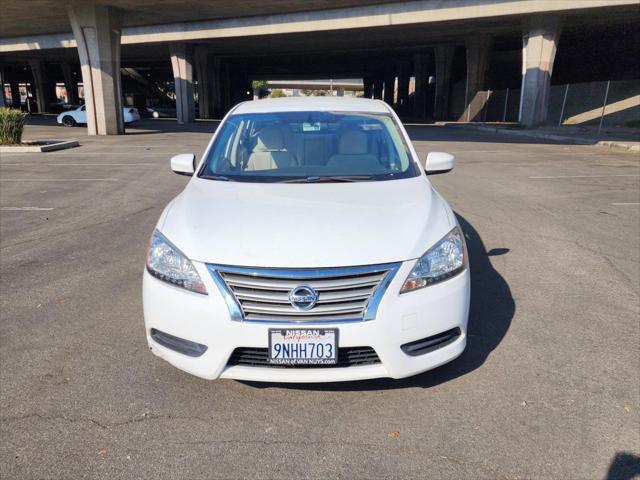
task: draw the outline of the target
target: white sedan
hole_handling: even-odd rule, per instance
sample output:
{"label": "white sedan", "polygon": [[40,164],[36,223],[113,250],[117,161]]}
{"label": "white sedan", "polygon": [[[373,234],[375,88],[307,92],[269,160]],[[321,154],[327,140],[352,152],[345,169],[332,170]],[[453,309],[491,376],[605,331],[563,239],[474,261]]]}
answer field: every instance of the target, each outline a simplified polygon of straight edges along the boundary
{"label": "white sedan", "polygon": [[458,358],[465,348],[470,295],[470,278],[464,234],[447,202],[433,189],[428,176],[448,172],[454,167],[454,157],[442,152],[429,153],[424,169],[401,123],[390,107],[379,100],[316,97],[251,101],[236,106],[222,121],[199,162],[192,153],[171,158],[173,172],[191,177],[184,191],[168,203],[151,236],[143,282],[143,302],[146,337],[151,351],[180,369],[206,379],[224,378],[276,382],[322,382],[412,376]]}
{"label": "white sedan", "polygon": [[[72,127],[81,124],[86,124],[86,109],[85,104],[72,110],[65,111],[59,114],[56,119],[58,124],[61,124],[67,127]],[[125,125],[127,125],[135,121],[140,120],[140,116],[137,109],[133,107],[123,107],[123,117]]]}

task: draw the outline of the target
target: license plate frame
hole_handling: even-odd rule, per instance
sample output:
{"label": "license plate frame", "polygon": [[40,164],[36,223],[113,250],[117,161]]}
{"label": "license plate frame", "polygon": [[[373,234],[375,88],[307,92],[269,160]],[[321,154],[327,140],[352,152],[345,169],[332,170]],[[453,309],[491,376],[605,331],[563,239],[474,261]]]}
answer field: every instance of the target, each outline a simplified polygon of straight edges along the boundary
{"label": "license plate frame", "polygon": [[[295,366],[334,366],[338,363],[339,332],[337,328],[270,328],[268,331],[268,362],[272,365]],[[305,353],[305,358],[301,358],[296,353],[296,358],[292,358],[288,355],[289,358],[274,358],[274,335],[276,342],[279,337],[288,336],[298,336],[298,340],[287,342],[288,345],[296,345],[302,346],[303,342],[306,346]],[[332,355],[327,357],[325,351],[327,343],[332,345]],[[316,354],[319,343],[322,343],[323,359]],[[309,349],[315,349],[309,345],[316,345],[315,351],[308,352]],[[328,338],[323,344],[322,341],[324,337]],[[311,358],[306,357],[308,353],[311,353]],[[276,353],[276,357],[281,354]],[[304,337],[312,337],[307,339]]]}

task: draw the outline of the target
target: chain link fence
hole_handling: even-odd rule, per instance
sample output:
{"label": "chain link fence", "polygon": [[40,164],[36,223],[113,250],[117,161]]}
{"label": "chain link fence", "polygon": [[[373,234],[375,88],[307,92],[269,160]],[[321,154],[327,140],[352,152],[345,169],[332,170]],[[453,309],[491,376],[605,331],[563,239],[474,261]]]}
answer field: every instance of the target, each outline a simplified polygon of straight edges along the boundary
{"label": "chain link fence", "polygon": [[[550,125],[585,125],[605,127],[621,126],[632,127],[640,127],[640,80],[622,80],[620,81],[611,81],[576,83],[561,85],[555,85],[551,86],[549,105],[546,123]],[[481,121],[492,122],[518,122],[520,95],[520,89],[505,89],[501,90],[481,92],[478,96],[480,100],[484,100],[485,104],[481,114]]]}

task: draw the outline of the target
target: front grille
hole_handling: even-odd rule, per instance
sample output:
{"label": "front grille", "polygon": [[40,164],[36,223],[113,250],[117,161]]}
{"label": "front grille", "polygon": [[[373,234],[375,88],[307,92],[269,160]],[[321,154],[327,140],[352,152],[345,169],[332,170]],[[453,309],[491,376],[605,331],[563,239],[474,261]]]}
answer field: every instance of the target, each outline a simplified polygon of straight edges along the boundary
{"label": "front grille", "polygon": [[370,347],[343,347],[338,349],[338,356],[337,363],[332,365],[293,365],[271,364],[269,362],[268,348],[254,348],[242,347],[234,350],[227,364],[229,366],[241,365],[255,367],[282,368],[339,368],[368,365],[379,364],[380,360],[374,349]]}
{"label": "front grille", "polygon": [[[382,295],[400,264],[381,265],[361,267],[314,269],[259,269],[210,265],[209,268],[216,283],[228,295],[227,302],[233,319],[246,321],[299,323],[372,320],[375,316],[376,309]],[[317,294],[316,305],[307,310],[301,310],[294,307],[288,298],[291,291],[302,286],[311,287]]]}

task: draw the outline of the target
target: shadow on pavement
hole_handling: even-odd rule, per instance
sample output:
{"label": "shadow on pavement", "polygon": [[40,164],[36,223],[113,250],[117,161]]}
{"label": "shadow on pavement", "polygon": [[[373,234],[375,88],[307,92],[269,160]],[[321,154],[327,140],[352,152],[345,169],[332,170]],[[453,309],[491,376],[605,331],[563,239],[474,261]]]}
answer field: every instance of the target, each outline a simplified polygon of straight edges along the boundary
{"label": "shadow on pavement", "polygon": [[607,473],[606,480],[631,480],[640,478],[640,457],[630,453],[624,452],[618,452],[613,459],[610,465]]}
{"label": "shadow on pavement", "polygon": [[206,133],[213,134],[220,122],[219,120],[201,120],[199,119],[194,122],[186,124],[178,124],[175,119],[168,118],[152,119],[144,118],[139,121],[126,126],[126,131],[125,135],[140,135],[162,133]]}
{"label": "shadow on pavement", "polygon": [[[198,119],[194,122],[181,125],[177,123],[175,119],[167,118],[154,119],[152,118],[143,118],[140,120],[125,126],[125,135],[140,135],[187,132],[205,133],[209,133],[213,134],[220,122],[219,120],[204,120]],[[67,127],[57,124],[56,119],[56,115],[50,114],[30,114],[27,121],[27,126],[50,127],[54,127],[58,129],[62,132],[75,132],[75,135],[87,135],[87,130],[86,125],[77,125],[73,127]]]}
{"label": "shadow on pavement", "polygon": [[479,130],[471,126],[459,125],[413,124],[415,125],[405,125],[405,129],[413,142],[417,141],[434,142],[460,142],[483,143],[506,144],[563,144],[564,142],[542,138],[535,138],[528,136],[522,136],[496,133]]}
{"label": "shadow on pavement", "polygon": [[292,389],[334,391],[363,391],[408,388],[417,387],[428,388],[464,375],[482,366],[485,361],[506,335],[514,315],[516,308],[509,286],[505,280],[492,266],[489,257],[508,254],[509,248],[497,248],[487,251],[477,231],[462,216],[456,215],[465,235],[469,254],[471,273],[471,299],[468,330],[468,341],[466,349],[462,355],[450,363],[428,372],[404,379],[380,379],[351,382],[295,384],[248,382],[240,382],[256,388],[270,388],[274,387]]}

